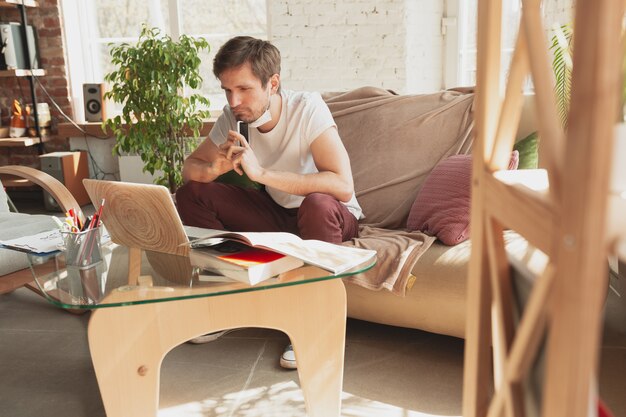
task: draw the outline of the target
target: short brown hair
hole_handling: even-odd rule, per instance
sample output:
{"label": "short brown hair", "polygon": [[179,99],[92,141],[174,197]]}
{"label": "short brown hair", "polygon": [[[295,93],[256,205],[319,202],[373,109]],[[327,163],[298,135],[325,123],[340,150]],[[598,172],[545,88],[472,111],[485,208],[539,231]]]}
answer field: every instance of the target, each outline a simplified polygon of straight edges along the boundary
{"label": "short brown hair", "polygon": [[250,62],[253,73],[265,86],[273,74],[280,74],[280,68],[281,58],[279,50],[268,41],[266,41],[247,36],[238,36],[227,41],[218,51],[213,62],[213,73],[218,78],[225,70],[238,67],[248,62]]}

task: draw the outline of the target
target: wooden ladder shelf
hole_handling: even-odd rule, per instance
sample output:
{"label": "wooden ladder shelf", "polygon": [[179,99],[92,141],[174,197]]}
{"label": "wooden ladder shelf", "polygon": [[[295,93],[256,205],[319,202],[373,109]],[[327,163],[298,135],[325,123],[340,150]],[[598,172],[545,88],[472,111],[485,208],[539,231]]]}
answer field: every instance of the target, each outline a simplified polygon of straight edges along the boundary
{"label": "wooden ladder shelf", "polygon": [[[499,87],[502,0],[479,0],[476,114],[476,136],[473,153],[472,228],[472,254],[469,274],[463,410],[465,417],[500,416],[518,417],[528,415],[525,383],[542,341],[546,341],[545,369],[541,394],[540,415],[546,417],[586,417],[596,397],[597,365],[602,326],[602,310],[608,281],[606,220],[613,132],[617,119],[621,81],[620,73],[622,58],[621,38],[624,0],[576,0],[575,48],[568,130],[564,132],[557,114],[547,39],[541,17],[540,0],[524,0],[518,38],[504,95]],[[545,190],[538,192],[523,185],[532,172],[500,173],[507,165],[521,113],[523,83],[529,74],[535,85],[538,129],[542,144],[542,164],[546,167]],[[519,322],[515,323],[512,285],[503,237],[503,229],[513,229],[546,254],[549,260],[546,269],[533,285],[531,294]]]}

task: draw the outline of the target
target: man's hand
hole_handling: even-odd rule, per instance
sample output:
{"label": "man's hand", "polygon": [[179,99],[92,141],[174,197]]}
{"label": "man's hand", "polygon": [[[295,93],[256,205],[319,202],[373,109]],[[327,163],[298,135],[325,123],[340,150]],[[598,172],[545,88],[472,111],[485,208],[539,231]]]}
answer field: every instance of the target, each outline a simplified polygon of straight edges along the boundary
{"label": "man's hand", "polygon": [[211,182],[221,175],[228,172],[233,169],[232,163],[226,156],[228,148],[232,145],[232,142],[223,144],[219,147],[214,144],[211,140],[207,138],[199,146],[190,156],[186,158],[183,168],[183,177],[186,182],[191,180],[201,182]]}
{"label": "man's hand", "polygon": [[[240,134],[231,130],[225,143],[220,146],[220,151],[226,150],[226,157],[232,164],[233,169],[241,176],[245,172],[250,179],[254,181],[258,181],[262,175],[263,169],[260,165],[252,149],[244,137]],[[235,145],[238,141],[239,145]]]}
{"label": "man's hand", "polygon": [[221,175],[233,169],[233,165],[231,161],[226,157],[226,153],[220,151],[211,165],[211,169],[213,173],[216,177]]}
{"label": "man's hand", "polygon": [[354,193],[354,189],[349,158],[336,129],[334,126],[325,130],[312,142],[311,149],[314,162],[318,172],[307,174],[300,174],[263,168],[259,166],[256,157],[245,140],[241,137],[241,146],[233,146],[230,155],[235,170],[244,170],[250,179],[269,187],[294,195],[304,196],[316,192],[328,194],[340,201],[346,202],[350,200]]}
{"label": "man's hand", "polygon": [[234,165],[231,159],[228,155],[231,149],[237,142],[237,138],[231,136],[230,133],[233,133],[233,131],[229,131],[229,135],[224,143],[218,146],[218,152],[212,164],[214,171],[218,176],[231,170],[234,169]]}

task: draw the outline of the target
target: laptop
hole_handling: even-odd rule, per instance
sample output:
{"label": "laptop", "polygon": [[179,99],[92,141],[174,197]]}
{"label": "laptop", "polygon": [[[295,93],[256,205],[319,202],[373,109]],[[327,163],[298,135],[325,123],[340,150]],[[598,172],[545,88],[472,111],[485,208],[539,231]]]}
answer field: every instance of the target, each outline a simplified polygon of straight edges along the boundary
{"label": "laptop", "polygon": [[[180,244],[190,241],[175,206],[172,196],[166,187],[159,185],[84,179],[83,184],[93,204],[97,207],[104,198],[105,202],[102,212],[102,219],[111,237],[112,241],[120,245],[176,255],[188,256],[189,246]],[[202,228],[190,228],[191,232],[197,236],[201,233]]]}

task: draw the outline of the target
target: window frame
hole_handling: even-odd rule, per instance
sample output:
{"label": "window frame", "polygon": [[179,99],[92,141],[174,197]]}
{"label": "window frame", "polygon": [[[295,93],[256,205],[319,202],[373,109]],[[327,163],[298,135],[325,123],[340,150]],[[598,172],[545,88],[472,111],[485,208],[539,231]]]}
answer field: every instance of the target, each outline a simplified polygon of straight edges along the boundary
{"label": "window frame", "polygon": [[[475,77],[467,77],[467,73],[472,66],[475,73],[476,59],[476,49],[467,47],[467,39],[476,38],[476,33],[468,33],[468,18],[470,7],[477,7],[478,0],[446,0],[446,17],[454,19],[455,24],[446,26],[445,52],[446,62],[444,70],[444,82],[445,88],[475,86]],[[500,69],[502,83],[506,80],[517,35],[510,37],[510,44],[502,45],[501,54],[503,61]],[[521,0],[507,0],[503,7],[508,8],[521,16]],[[533,91],[532,82],[525,83],[525,92]],[[503,25],[503,37],[507,37],[505,32],[511,25]],[[467,55],[475,55],[473,60],[468,59]]]}
{"label": "window frame", "polygon": [[[101,68],[99,54],[101,46],[111,43],[136,42],[139,37],[102,37],[94,35],[94,30],[97,26],[98,20],[96,9],[91,2],[83,0],[61,0],[60,4],[63,17],[66,49],[68,61],[68,73],[74,118],[78,120],[84,120],[84,103],[82,89],[83,83],[99,83],[104,82],[104,75]],[[166,34],[177,40],[184,31],[181,10],[183,0],[154,0],[167,3],[168,25],[148,23],[157,26]],[[255,32],[241,33],[237,32],[223,33],[187,33],[188,37],[205,37],[213,47],[212,39],[246,34],[269,40],[270,33],[269,0],[264,0],[267,19],[264,32]],[[209,94],[209,98],[211,102],[210,110],[220,110],[226,102],[222,94]],[[110,115],[118,114],[122,109],[114,103],[106,102],[106,113]],[[191,94],[191,89],[185,87],[185,95]]]}

